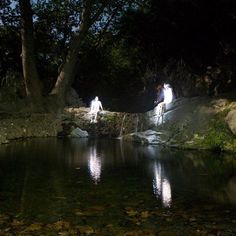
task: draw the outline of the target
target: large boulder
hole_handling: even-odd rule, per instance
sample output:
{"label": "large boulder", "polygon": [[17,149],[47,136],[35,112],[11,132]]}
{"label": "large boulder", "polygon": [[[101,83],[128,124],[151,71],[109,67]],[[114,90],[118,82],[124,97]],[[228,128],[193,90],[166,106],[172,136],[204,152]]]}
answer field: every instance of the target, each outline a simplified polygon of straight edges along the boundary
{"label": "large boulder", "polygon": [[72,136],[70,137],[83,138],[87,138],[89,135],[87,131],[85,130],[83,130],[78,127],[73,130],[72,131],[70,135]]}
{"label": "large boulder", "polygon": [[236,110],[231,110],[227,115],[225,119],[225,120],[227,123],[230,129],[235,136],[236,134]]}

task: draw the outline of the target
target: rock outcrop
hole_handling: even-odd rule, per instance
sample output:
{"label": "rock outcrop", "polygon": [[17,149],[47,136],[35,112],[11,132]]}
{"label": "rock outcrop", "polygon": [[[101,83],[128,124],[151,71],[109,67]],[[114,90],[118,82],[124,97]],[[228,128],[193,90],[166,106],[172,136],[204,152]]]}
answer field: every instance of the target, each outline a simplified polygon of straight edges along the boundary
{"label": "rock outcrop", "polygon": [[126,140],[148,144],[159,144],[173,147],[193,149],[211,149],[215,151],[236,151],[236,138],[229,130],[226,121],[228,122],[230,128],[233,133],[236,126],[236,114],[233,110],[228,114],[226,120],[225,115],[228,110],[232,109],[232,102],[226,99],[214,99],[207,97],[197,97],[195,98],[186,98],[177,100],[167,106],[162,118],[161,119],[155,115],[155,110],[150,111],[146,114],[149,118],[149,130],[142,132],[129,134],[123,138]]}
{"label": "rock outcrop", "polygon": [[7,143],[11,140],[33,137],[55,137],[61,128],[61,120],[54,115],[49,113],[43,114],[39,114],[35,113],[33,114],[22,114],[12,115],[0,120],[0,143]]}
{"label": "rock outcrop", "polygon": [[10,140],[31,137],[46,137],[50,136],[67,137],[75,137],[79,138],[86,137],[122,137],[124,140],[138,142],[144,144],[158,145],[158,144],[180,148],[203,149],[210,149],[220,151],[236,151],[236,103],[231,100],[225,99],[214,99],[207,97],[198,97],[194,98],[187,98],[179,99],[166,106],[164,114],[160,119],[155,112],[155,109],[145,113],[127,113],[103,111],[98,114],[96,123],[91,122],[91,115],[88,108],[83,107],[77,108],[66,107],[63,113],[58,117],[52,114],[42,114],[18,115],[1,118],[0,129],[0,143],[8,143]]}
{"label": "rock outcrop", "polygon": [[230,129],[235,136],[236,134],[236,110],[231,110],[227,115],[225,119]]}

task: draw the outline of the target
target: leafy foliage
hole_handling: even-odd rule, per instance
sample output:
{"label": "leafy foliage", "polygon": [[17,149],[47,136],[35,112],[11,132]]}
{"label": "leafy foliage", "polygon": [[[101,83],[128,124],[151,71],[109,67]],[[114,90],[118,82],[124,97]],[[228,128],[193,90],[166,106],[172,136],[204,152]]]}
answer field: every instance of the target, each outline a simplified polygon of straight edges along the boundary
{"label": "leafy foliage", "polygon": [[[78,59],[73,86],[86,101],[96,94],[115,99],[121,96],[139,96],[144,93],[150,94],[154,83],[166,80],[173,84],[177,96],[183,96],[196,95],[197,85],[199,78],[203,80],[206,73],[212,82],[209,94],[213,94],[214,89],[219,89],[220,91],[229,90],[235,86],[236,39],[232,32],[235,27],[236,6],[233,0],[203,1],[194,0],[184,1],[148,0],[110,1],[92,0],[90,11],[90,20],[91,26],[88,34],[78,50]],[[47,1],[40,0],[32,2],[34,14],[34,24],[36,47],[37,64],[40,74],[40,78],[44,85],[44,93],[48,94],[52,88],[61,69],[67,53],[70,41],[74,33],[78,31],[82,20],[81,15],[84,9],[83,0],[62,1],[54,0]],[[1,4],[0,33],[0,55],[2,59],[0,63],[0,75],[1,85],[5,82],[9,76],[22,80],[20,35],[18,1],[2,0]],[[206,69],[211,66],[211,71]]]}

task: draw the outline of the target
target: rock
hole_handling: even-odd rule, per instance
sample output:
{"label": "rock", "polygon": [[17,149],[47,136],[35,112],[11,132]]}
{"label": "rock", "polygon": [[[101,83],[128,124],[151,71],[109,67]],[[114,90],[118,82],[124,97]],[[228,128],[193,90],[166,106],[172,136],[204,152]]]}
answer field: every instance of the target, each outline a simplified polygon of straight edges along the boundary
{"label": "rock", "polygon": [[6,137],[6,135],[0,134],[0,144],[5,144],[9,143],[9,141]]}
{"label": "rock", "polygon": [[82,235],[90,235],[94,234],[94,229],[90,226],[86,226],[88,225],[84,226],[78,226],[79,231],[81,234]]}
{"label": "rock", "polygon": [[225,119],[225,120],[227,123],[230,129],[235,136],[236,134],[236,110],[231,110],[227,115]]}
{"label": "rock", "polygon": [[87,138],[89,136],[87,131],[81,129],[77,127],[78,128],[76,128],[73,130],[72,131],[70,135],[72,136],[70,137],[83,138]]}
{"label": "rock", "polygon": [[49,229],[59,231],[65,229],[69,229],[70,227],[70,223],[66,221],[60,220],[56,222],[47,226]]}
{"label": "rock", "polygon": [[42,229],[42,224],[40,223],[35,223],[30,225],[23,231],[27,232],[38,231]]}
{"label": "rock", "polygon": [[151,215],[149,211],[143,211],[142,213],[141,211],[140,217],[143,218],[147,218],[151,216],[149,215]]}
{"label": "rock", "polygon": [[162,133],[152,130],[147,130],[143,132],[138,132],[129,134],[125,136],[124,137],[125,140],[133,141],[135,142],[139,142],[145,144],[158,144],[162,143],[160,136]]}
{"label": "rock", "polygon": [[224,108],[227,104],[228,103],[229,103],[227,99],[218,99],[214,100],[210,103],[212,104],[214,108],[222,108],[223,107]]}
{"label": "rock", "polygon": [[55,115],[48,113],[36,113],[34,114],[29,114],[31,115],[23,114],[18,114],[14,116],[5,119],[1,119],[0,126],[0,143],[7,143],[12,140],[29,137],[47,137],[51,136],[55,137],[57,135],[58,131],[60,128],[60,123],[61,123],[60,119],[55,116]]}

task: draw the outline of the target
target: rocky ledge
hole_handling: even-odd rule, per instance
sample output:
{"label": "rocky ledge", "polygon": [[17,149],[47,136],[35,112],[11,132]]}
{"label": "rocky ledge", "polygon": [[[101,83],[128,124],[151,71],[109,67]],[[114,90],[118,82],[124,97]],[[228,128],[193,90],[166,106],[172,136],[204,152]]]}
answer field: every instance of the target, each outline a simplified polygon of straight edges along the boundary
{"label": "rocky ledge", "polygon": [[126,113],[106,111],[101,112],[96,123],[91,123],[91,116],[89,113],[89,108],[82,107],[78,108],[65,108],[63,113],[59,115],[49,113],[41,114],[1,114],[0,131],[0,143],[7,143],[12,140],[17,139],[33,137],[47,137],[51,136],[84,138],[85,137],[122,137],[123,140],[155,145],[159,144],[173,147],[197,149],[211,149],[215,151],[231,151],[236,152],[236,100],[223,98],[215,99],[199,97],[195,98],[188,98],[176,100],[166,108],[163,117],[158,118],[155,112],[155,109],[145,113]]}
{"label": "rocky ledge", "polygon": [[91,122],[91,116],[89,113],[89,108],[82,107],[80,108],[65,108],[62,114],[41,113],[25,114],[16,114],[2,113],[0,120],[0,143],[5,144],[13,140],[36,137],[58,137],[62,138],[67,137],[77,138],[92,137],[119,137],[145,128],[145,114],[132,114],[104,111],[99,114],[96,124]]}
{"label": "rocky ledge", "polygon": [[160,144],[168,146],[186,149],[204,149],[216,151],[223,151],[236,152],[236,104],[235,100],[223,98],[215,99],[207,97],[195,97],[197,98],[186,99],[180,99],[175,101],[167,107],[161,121],[156,118],[155,115],[154,110],[147,113],[150,122],[149,129],[142,132],[136,132],[128,134],[124,138],[125,140],[139,142],[146,144]]}

